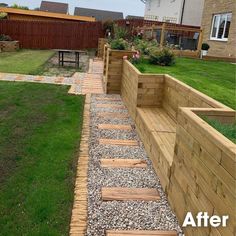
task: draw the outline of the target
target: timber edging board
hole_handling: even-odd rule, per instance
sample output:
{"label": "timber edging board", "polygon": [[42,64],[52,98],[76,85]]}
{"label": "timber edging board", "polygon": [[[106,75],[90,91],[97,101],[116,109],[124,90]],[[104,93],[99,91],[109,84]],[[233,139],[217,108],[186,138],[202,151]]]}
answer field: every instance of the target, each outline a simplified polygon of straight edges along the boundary
{"label": "timber edging board", "polygon": [[150,230],[115,230],[107,230],[106,232],[106,236],[177,236],[177,235],[176,231],[168,231]]}
{"label": "timber edging board", "polygon": [[88,176],[87,178],[88,173],[89,151],[89,146],[88,141],[89,143],[90,129],[90,111],[91,95],[86,95],[83,117],[83,124],[81,140],[80,145],[80,152],[78,160],[74,194],[74,202],[72,212],[70,227],[70,231],[69,236],[82,236],[86,235],[87,227],[87,210],[88,206],[87,195],[88,190],[87,186]]}

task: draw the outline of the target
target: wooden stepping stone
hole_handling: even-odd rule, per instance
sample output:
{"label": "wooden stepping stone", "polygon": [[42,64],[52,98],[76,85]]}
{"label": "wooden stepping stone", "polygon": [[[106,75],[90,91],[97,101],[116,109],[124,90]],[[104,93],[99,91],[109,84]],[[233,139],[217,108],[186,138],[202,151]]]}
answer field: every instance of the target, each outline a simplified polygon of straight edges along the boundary
{"label": "wooden stepping stone", "polygon": [[128,113],[124,113],[110,112],[99,112],[98,111],[97,116],[101,117],[110,118],[129,118],[129,114]]}
{"label": "wooden stepping stone", "polygon": [[107,108],[122,109],[126,109],[124,105],[110,104],[97,104],[96,107],[99,108]]}
{"label": "wooden stepping stone", "polygon": [[135,140],[127,140],[111,139],[99,139],[99,144],[102,145],[109,145],[124,146],[138,146],[138,142]]}
{"label": "wooden stepping stone", "polygon": [[177,232],[175,231],[169,231],[149,230],[126,230],[128,231],[122,230],[117,230],[119,231],[111,230],[107,230],[106,232],[106,236],[177,236]]}
{"label": "wooden stepping stone", "polygon": [[145,160],[135,159],[101,159],[101,167],[106,168],[147,168],[147,162]]}
{"label": "wooden stepping stone", "polygon": [[96,100],[99,101],[121,101],[121,99],[119,98],[115,98],[101,97],[97,97]]}
{"label": "wooden stepping stone", "polygon": [[155,201],[160,200],[160,196],[158,192],[155,188],[131,188],[113,187],[103,187],[102,190],[102,200],[105,201]]}
{"label": "wooden stepping stone", "polygon": [[132,130],[132,129],[131,125],[121,125],[105,124],[99,124],[98,127],[100,129],[106,129],[111,130],[109,129],[114,130]]}

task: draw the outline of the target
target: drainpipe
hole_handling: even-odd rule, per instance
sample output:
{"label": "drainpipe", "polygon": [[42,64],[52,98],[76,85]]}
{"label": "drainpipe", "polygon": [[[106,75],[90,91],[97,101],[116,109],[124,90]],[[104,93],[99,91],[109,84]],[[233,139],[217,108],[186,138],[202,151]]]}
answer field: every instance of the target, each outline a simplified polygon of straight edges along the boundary
{"label": "drainpipe", "polygon": [[180,24],[184,23],[183,22],[183,19],[185,7],[186,0],[183,0],[183,3],[181,17]]}

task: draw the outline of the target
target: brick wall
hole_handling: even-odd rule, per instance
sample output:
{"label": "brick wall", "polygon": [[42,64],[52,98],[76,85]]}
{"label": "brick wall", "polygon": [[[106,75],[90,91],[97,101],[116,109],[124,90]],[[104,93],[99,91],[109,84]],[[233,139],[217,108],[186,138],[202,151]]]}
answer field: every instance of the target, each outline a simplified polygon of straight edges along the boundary
{"label": "brick wall", "polygon": [[[235,0],[217,0],[219,1],[211,0],[205,0],[204,13],[203,11],[202,25],[203,31],[204,29],[203,41],[209,44],[211,48],[210,47],[208,56],[221,57],[229,57],[236,58],[236,51],[235,47],[236,43],[236,15]],[[227,42],[210,40],[210,36],[212,24],[213,15],[218,13],[232,13],[232,19],[230,28],[229,37]]]}

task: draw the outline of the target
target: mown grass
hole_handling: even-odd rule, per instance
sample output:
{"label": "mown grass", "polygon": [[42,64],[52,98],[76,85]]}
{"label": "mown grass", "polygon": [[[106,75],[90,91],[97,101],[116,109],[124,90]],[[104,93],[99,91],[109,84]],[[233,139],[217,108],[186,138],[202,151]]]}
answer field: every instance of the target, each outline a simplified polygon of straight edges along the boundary
{"label": "mown grass", "polygon": [[9,73],[15,73],[24,74],[37,75],[42,73],[44,69],[44,65],[48,60],[51,57],[55,54],[55,52],[51,50],[28,50],[24,49],[14,52],[4,52],[0,53],[0,72]]}
{"label": "mown grass", "polygon": [[150,65],[147,60],[144,59],[140,64],[135,65],[141,72],[146,73],[160,73],[169,74],[198,90],[217,100],[230,107],[236,110],[236,95],[235,91],[236,79],[235,75],[236,65],[229,63],[217,61],[206,61],[194,59],[184,58],[176,58],[176,64],[172,66],[166,66]]}
{"label": "mown grass", "polygon": [[226,137],[236,144],[236,122],[235,122],[231,124],[224,124],[216,120],[208,118],[209,117],[203,116],[202,119],[203,119],[210,125]]}
{"label": "mown grass", "polygon": [[5,82],[0,82],[0,176],[0,235],[64,235],[68,235],[73,198],[75,172],[75,166],[77,159],[77,153],[81,132],[84,97],[80,96],[71,96],[67,95],[68,87],[63,87],[52,85],[19,83]]}

